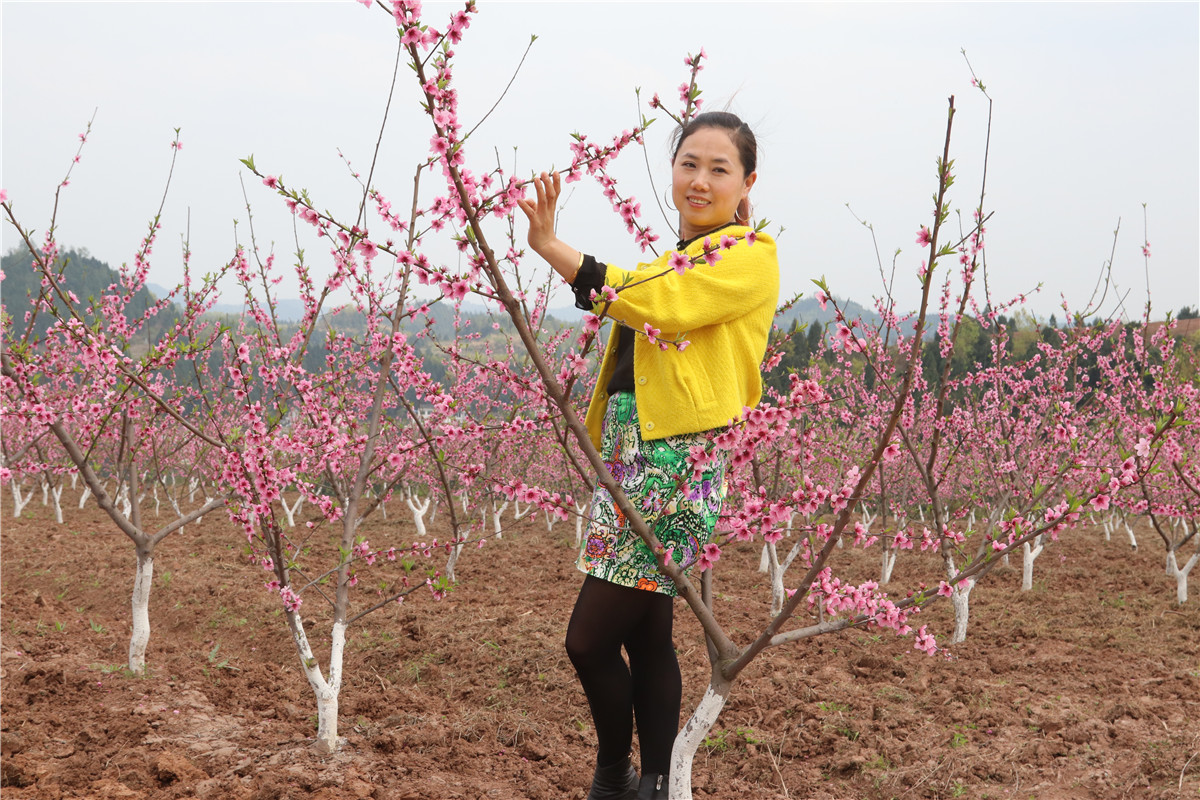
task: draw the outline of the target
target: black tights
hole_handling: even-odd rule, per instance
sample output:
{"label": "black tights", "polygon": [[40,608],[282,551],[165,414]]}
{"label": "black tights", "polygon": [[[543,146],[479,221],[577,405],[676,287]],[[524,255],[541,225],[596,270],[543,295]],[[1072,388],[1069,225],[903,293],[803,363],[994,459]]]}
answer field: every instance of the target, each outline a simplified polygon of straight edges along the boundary
{"label": "black tights", "polygon": [[[643,774],[668,772],[671,751],[678,729],[682,688],[681,675],[672,640],[673,608],[671,596],[622,586],[590,576],[586,576],[567,629],[566,648],[589,702],[599,743],[597,766],[616,764],[628,754],[632,743],[633,719],[636,714]],[[628,667],[621,655],[622,644],[629,656]]]}

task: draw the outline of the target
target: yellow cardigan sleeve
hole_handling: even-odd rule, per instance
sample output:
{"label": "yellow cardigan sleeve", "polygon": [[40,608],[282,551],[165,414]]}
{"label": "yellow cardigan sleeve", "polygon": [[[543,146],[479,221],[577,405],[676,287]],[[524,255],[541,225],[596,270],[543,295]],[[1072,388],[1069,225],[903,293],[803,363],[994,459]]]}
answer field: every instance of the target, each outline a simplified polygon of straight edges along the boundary
{"label": "yellow cardigan sleeve", "polygon": [[[669,265],[669,253],[632,271],[606,264],[606,285],[618,289],[627,283],[636,283],[619,291],[618,298],[609,308],[609,315],[638,331],[647,323],[667,334],[680,334],[705,326],[723,323],[743,316],[766,303],[775,304],[779,289],[779,270],[775,244],[770,236],[760,233],[752,246],[742,238],[728,250],[720,251],[721,258],[711,266],[702,261],[679,275]],[[691,243],[684,251],[689,257],[703,254],[703,240]],[[744,236],[749,229],[740,227],[723,231],[730,235]],[[713,236],[714,245],[720,236]]]}

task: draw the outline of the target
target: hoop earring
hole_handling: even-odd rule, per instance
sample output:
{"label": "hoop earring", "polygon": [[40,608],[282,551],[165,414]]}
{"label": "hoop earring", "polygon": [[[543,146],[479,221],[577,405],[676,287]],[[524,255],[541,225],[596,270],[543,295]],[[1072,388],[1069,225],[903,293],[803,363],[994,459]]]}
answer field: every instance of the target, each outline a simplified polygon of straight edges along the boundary
{"label": "hoop earring", "polygon": [[665,188],[663,195],[665,204],[670,210],[678,212],[678,209],[672,205],[670,201],[670,197]]}
{"label": "hoop earring", "polygon": [[749,203],[747,203],[748,209],[746,216],[742,217],[739,213],[740,208],[735,210],[735,221],[743,225],[747,225],[750,219],[750,215],[752,212],[749,207]]}

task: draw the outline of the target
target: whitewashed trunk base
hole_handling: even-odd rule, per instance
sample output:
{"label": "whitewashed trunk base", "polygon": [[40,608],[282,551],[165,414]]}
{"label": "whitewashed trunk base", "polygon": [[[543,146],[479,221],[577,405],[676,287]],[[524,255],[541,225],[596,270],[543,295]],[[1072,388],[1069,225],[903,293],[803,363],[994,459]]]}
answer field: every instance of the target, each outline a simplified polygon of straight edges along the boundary
{"label": "whitewashed trunk base", "polygon": [[676,737],[672,751],[669,781],[669,800],[692,800],[692,768],[695,754],[710,732],[726,702],[732,683],[714,676],[712,681],[691,717]]}
{"label": "whitewashed trunk base", "polygon": [[143,672],[145,668],[145,655],[150,635],[149,601],[153,575],[153,555],[139,553],[131,604],[132,608],[132,630],[128,654],[128,668],[133,672]]}

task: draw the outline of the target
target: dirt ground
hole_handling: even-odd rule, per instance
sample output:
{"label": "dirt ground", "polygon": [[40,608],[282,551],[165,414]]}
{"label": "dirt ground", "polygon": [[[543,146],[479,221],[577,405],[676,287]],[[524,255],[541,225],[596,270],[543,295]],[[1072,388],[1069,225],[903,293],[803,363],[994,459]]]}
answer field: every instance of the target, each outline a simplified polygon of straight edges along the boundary
{"label": "dirt ground", "polygon": [[[135,551],[93,504],[81,511],[67,501],[65,526],[35,500],[17,520],[6,488],[1,509],[0,678],[2,682],[2,793],[5,800],[75,798],[373,798],[377,799],[584,798],[593,767],[594,739],[586,704],[561,643],[580,576],[573,568],[573,526],[528,521],[481,550],[467,550],[458,566],[458,587],[439,604],[424,591],[363,619],[350,631],[339,719],[346,746],[330,757],[314,752],[315,704],[262,569],[246,565],[241,535],[217,513],[164,540],[156,556],[147,676],[125,672]],[[1019,564],[996,569],[972,595],[970,633],[951,661],[918,653],[908,638],[857,630],[766,652],[740,679],[693,771],[698,799],[801,798],[816,800],[911,798],[1200,798],[1200,597],[1179,608],[1160,543],[1147,528],[1135,554],[1124,541],[1105,542],[1099,530],[1080,529],[1051,545],[1036,563],[1034,591],[1021,593]],[[740,643],[766,621],[769,598],[754,547],[729,547],[718,566],[716,613]],[[708,669],[699,627],[681,601],[676,607],[676,642],[683,666],[685,714],[706,689]],[[938,577],[932,558],[904,553],[895,567],[894,590]],[[372,521],[371,542],[412,540],[412,521],[395,504],[392,519]],[[878,554],[839,552],[840,570],[858,582],[876,574]],[[319,597],[304,602],[314,644],[327,657],[328,627]],[[920,616],[941,637],[948,632],[951,610],[944,602]],[[372,595],[366,580],[357,601],[364,608]]]}

